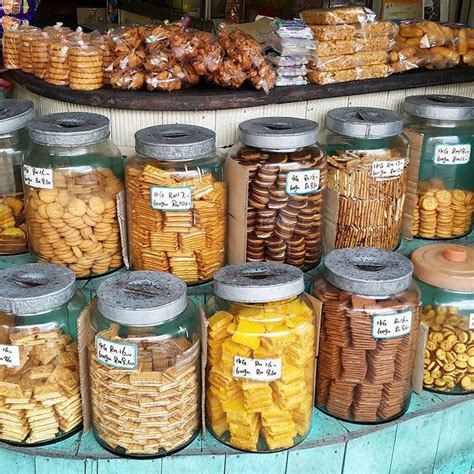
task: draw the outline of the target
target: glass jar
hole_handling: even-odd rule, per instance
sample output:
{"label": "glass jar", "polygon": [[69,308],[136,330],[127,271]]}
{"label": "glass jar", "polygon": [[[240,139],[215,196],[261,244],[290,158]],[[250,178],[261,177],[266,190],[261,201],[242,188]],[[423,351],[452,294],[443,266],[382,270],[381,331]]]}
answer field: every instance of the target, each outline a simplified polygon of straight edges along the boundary
{"label": "glass jar", "polygon": [[447,244],[440,243],[421,247],[412,254],[415,278],[421,290],[423,309],[422,320],[430,327],[425,352],[424,388],[434,391],[453,394],[462,394],[474,391],[474,248],[461,245]]}
{"label": "glass jar", "polygon": [[21,167],[24,154],[29,142],[26,126],[34,117],[34,105],[31,101],[15,99],[0,100],[0,255],[8,255],[19,254],[27,252],[26,218],[24,207],[23,192],[21,178]]}
{"label": "glass jar", "polygon": [[191,285],[212,279],[214,272],[224,265],[227,193],[223,177],[223,158],[215,150],[215,132],[205,128],[189,125],[166,125],[146,128],[135,134],[137,156],[129,160],[126,170],[129,240],[131,263],[133,270],[156,270],[172,273]]}
{"label": "glass jar", "polygon": [[75,275],[70,269],[48,264],[27,264],[0,271],[0,395],[1,399],[0,426],[0,440],[19,445],[36,445],[59,441],[79,430],[82,424],[82,414],[77,343],[77,320],[86,303],[83,295],[75,290]]}
{"label": "glass jar", "polygon": [[412,282],[413,266],[409,259],[397,253],[373,248],[336,249],[325,257],[323,273],[314,283],[314,295],[323,302],[323,310],[316,387],[316,406],[327,414],[346,421],[370,424],[390,421],[404,414],[409,405],[412,392],[411,382],[418,336],[420,307],[419,290]]}
{"label": "glass jar", "polygon": [[[229,176],[229,240],[235,244],[229,250],[229,263],[258,262],[286,263],[300,268],[311,269],[319,263],[322,251],[321,226],[323,193],[326,179],[326,162],[324,154],[317,143],[319,124],[310,120],[282,117],[266,117],[245,121],[239,125],[240,143],[230,151],[230,155],[239,168],[232,166],[228,172],[244,174],[239,180]],[[243,238],[246,229],[248,237]]]}
{"label": "glass jar", "polygon": [[99,286],[91,320],[93,338],[89,341],[90,375],[93,426],[95,437],[102,446],[115,454],[133,457],[155,457],[171,453],[184,447],[194,439],[200,428],[200,336],[198,312],[196,306],[186,297],[186,284],[172,275],[160,272],[139,271],[126,273],[108,279]]}
{"label": "glass jar", "polygon": [[38,118],[29,124],[29,134],[32,142],[26,154],[23,169],[23,183],[25,195],[30,250],[41,261],[67,266],[80,278],[103,275],[122,266],[121,237],[117,209],[120,204],[120,193],[123,188],[123,165],[120,150],[110,141],[109,119],[101,115],[86,113],[58,113]]}
{"label": "glass jar", "polygon": [[471,230],[474,201],[474,160],[471,155],[474,144],[474,99],[447,95],[428,95],[424,96],[410,96],[405,99],[405,132],[411,142],[411,154],[417,154],[420,161],[418,175],[417,200],[413,211],[412,236],[430,239],[447,239],[460,237],[469,234]]}
{"label": "glass jar", "polygon": [[304,277],[300,270],[285,264],[267,263],[247,263],[225,267],[216,273],[214,284],[215,300],[211,302],[208,309],[211,314],[208,320],[208,365],[206,402],[207,426],[216,438],[232,447],[247,451],[271,452],[293,447],[301,442],[311,430],[313,398],[316,338],[315,316],[312,304],[304,291]]}
{"label": "glass jar", "polygon": [[403,123],[401,115],[396,112],[384,109],[365,107],[345,107],[330,110],[327,115],[326,124],[327,129],[320,139],[328,156],[328,177],[325,216],[325,247],[326,253],[336,248],[371,247],[392,250],[398,246],[401,231],[402,215],[407,185],[409,145],[407,139],[401,134]]}

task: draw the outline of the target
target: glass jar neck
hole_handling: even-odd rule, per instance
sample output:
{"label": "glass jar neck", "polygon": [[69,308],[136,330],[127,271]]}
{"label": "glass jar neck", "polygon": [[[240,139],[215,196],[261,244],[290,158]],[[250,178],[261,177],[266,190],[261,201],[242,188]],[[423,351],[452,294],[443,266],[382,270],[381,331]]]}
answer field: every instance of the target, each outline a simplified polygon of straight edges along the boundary
{"label": "glass jar neck", "polygon": [[91,154],[98,152],[103,146],[109,142],[109,138],[106,138],[100,141],[90,144],[85,145],[66,147],[68,146],[46,145],[34,143],[33,144],[34,147],[39,147],[47,151],[48,154],[54,156],[81,156]]}
{"label": "glass jar neck", "polygon": [[412,125],[421,127],[454,128],[463,128],[474,130],[474,121],[470,120],[452,120],[436,119],[426,118],[415,116],[410,114],[406,114],[406,119],[405,126],[409,126]]}

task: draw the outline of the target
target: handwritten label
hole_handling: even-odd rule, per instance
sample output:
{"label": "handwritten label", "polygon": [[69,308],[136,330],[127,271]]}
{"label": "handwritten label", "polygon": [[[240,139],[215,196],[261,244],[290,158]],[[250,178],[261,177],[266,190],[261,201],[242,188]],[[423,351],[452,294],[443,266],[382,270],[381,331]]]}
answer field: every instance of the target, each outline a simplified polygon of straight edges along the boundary
{"label": "handwritten label", "polygon": [[240,380],[241,378],[258,381],[266,382],[278,380],[281,378],[282,365],[281,364],[281,359],[254,359],[234,356],[233,377]]}
{"label": "handwritten label", "polygon": [[40,168],[34,167],[27,165],[23,165],[23,172],[24,184],[31,187],[37,188],[48,189],[54,189],[53,180],[53,170],[48,168]]}
{"label": "handwritten label", "polygon": [[298,195],[307,194],[315,192],[319,189],[320,183],[320,169],[312,170],[297,171],[289,172],[286,179],[286,193],[290,195]]}
{"label": "handwritten label", "polygon": [[133,344],[130,344],[114,342],[108,340],[97,336],[95,341],[96,345],[97,361],[106,365],[116,368],[127,369],[131,370],[137,368],[137,346]]}
{"label": "handwritten label", "polygon": [[469,322],[469,329],[474,329],[474,313],[470,313]]}
{"label": "handwritten label", "polygon": [[11,367],[20,367],[20,355],[19,346],[11,345],[0,345],[0,365]]}
{"label": "handwritten label", "polygon": [[399,177],[403,173],[405,165],[405,159],[404,158],[398,160],[384,161],[376,161],[372,163],[372,177],[382,179]]}
{"label": "handwritten label", "polygon": [[165,211],[172,210],[188,210],[192,209],[192,192],[190,187],[175,187],[171,188],[167,187],[151,187],[151,205],[153,209]]}
{"label": "handwritten label", "polygon": [[445,145],[439,144],[435,146],[434,160],[434,164],[449,165],[467,164],[470,160],[471,148],[471,144]]}
{"label": "handwritten label", "polygon": [[376,339],[381,339],[401,337],[410,333],[412,324],[412,311],[406,311],[404,312],[388,314],[374,315],[372,321],[372,336]]}

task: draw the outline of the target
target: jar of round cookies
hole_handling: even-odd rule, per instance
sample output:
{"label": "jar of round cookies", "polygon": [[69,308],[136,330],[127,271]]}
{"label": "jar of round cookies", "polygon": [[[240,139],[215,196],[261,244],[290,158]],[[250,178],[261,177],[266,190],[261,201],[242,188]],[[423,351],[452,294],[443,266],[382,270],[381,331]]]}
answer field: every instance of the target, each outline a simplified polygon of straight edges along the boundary
{"label": "jar of round cookies", "polygon": [[417,196],[415,196],[412,214],[412,236],[430,239],[445,239],[456,238],[469,234],[472,227],[472,217],[474,206],[474,160],[471,155],[474,144],[474,99],[470,98],[446,95],[426,95],[424,96],[410,96],[405,99],[405,133],[411,143],[411,156],[420,163],[413,178],[418,181]]}
{"label": "jar of round cookies", "polygon": [[414,365],[419,325],[420,301],[418,288],[412,281],[413,266],[410,260],[398,253],[372,248],[335,249],[325,257],[323,272],[314,282],[314,294],[323,304],[316,388],[316,406],[324,412],[336,418],[351,422],[371,424],[386,422],[395,419],[404,414],[409,405],[412,392],[411,382]]}
{"label": "jar of round cookies", "polygon": [[83,295],[75,289],[75,274],[67,268],[48,264],[27,264],[0,271],[0,396],[2,401],[0,416],[0,440],[17,445],[36,445],[59,441],[79,430],[82,424],[82,415],[77,344],[77,320],[86,303]]}
{"label": "jar of round cookies", "polygon": [[357,247],[374,247],[389,250],[395,249],[399,245],[403,210],[407,186],[408,166],[408,140],[401,134],[403,123],[401,115],[396,112],[384,109],[365,107],[345,107],[330,110],[327,115],[326,124],[327,129],[320,139],[328,156],[328,178],[326,194],[325,225],[325,249],[327,253],[333,249]]}
{"label": "jar of round cookies", "polygon": [[314,121],[283,117],[266,117],[245,121],[239,125],[240,144],[230,151],[232,161],[228,163],[229,183],[229,239],[233,244],[229,251],[229,263],[252,262],[264,262],[285,263],[308,270],[319,263],[322,251],[321,225],[323,192],[326,180],[326,162],[324,154],[317,144],[319,125]]}
{"label": "jar of round cookies", "polygon": [[0,255],[9,255],[27,253],[26,217],[24,207],[23,191],[21,177],[21,167],[25,152],[29,143],[29,139],[26,126],[34,117],[34,106],[31,101],[16,99],[8,99],[0,101]]}
{"label": "jar of round cookies", "polygon": [[186,284],[176,277],[167,273],[147,271],[136,271],[109,278],[99,286],[91,315],[92,336],[89,343],[91,394],[93,426],[95,437],[102,446],[113,453],[130,457],[155,457],[169,454],[184,447],[194,439],[200,428],[200,335],[198,309],[186,296]]}
{"label": "jar of round cookies", "polygon": [[223,180],[223,158],[215,150],[215,132],[205,128],[189,125],[162,125],[139,130],[135,135],[137,156],[127,162],[126,172],[130,262],[134,270],[156,270],[172,273],[191,285],[212,279],[214,272],[224,265],[226,218],[226,186]]}
{"label": "jar of round cookies", "polygon": [[290,448],[300,443],[308,434],[311,428],[312,416],[316,343],[315,311],[310,297],[304,293],[304,276],[301,270],[290,265],[273,263],[245,263],[225,267],[216,273],[214,281],[214,298],[208,304],[208,346],[206,410],[208,428],[216,438],[234,448],[254,452],[271,452]]}
{"label": "jar of round cookies", "polygon": [[434,391],[452,394],[463,394],[474,391],[474,248],[462,245],[440,243],[421,247],[412,254],[412,258],[416,280],[421,290],[423,307],[422,321],[430,327],[424,355],[425,364],[423,377],[424,388]]}
{"label": "jar of round cookies", "polygon": [[80,278],[106,274],[122,266],[121,236],[118,213],[123,201],[123,164],[120,151],[110,140],[109,120],[102,115],[87,113],[61,113],[41,117],[31,122],[28,128],[32,144],[26,154],[23,167],[23,183],[28,224],[29,249],[41,261],[67,266]]}

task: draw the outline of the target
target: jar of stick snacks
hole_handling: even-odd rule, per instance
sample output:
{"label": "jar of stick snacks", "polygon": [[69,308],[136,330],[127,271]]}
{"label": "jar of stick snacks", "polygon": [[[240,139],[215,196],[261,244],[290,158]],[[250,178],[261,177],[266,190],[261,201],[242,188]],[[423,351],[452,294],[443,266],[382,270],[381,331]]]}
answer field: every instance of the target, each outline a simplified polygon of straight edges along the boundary
{"label": "jar of stick snacks", "polygon": [[408,161],[408,140],[401,134],[403,123],[401,115],[396,112],[384,109],[364,107],[346,107],[329,110],[326,125],[327,129],[320,139],[328,156],[328,182],[326,191],[325,224],[325,249],[327,253],[334,249],[356,247],[375,247],[390,250],[395,249],[399,242],[407,183]]}
{"label": "jar of stick snacks", "polygon": [[19,445],[36,445],[59,441],[79,430],[82,424],[82,415],[77,344],[77,319],[86,303],[81,293],[75,291],[75,277],[72,271],[63,267],[47,264],[28,264],[0,271],[0,395],[2,402],[0,421],[0,440]]}
{"label": "jar of stick snacks", "polygon": [[91,317],[92,334],[89,343],[91,394],[94,435],[101,445],[115,454],[138,458],[162,456],[183,448],[194,439],[200,428],[200,333],[197,307],[186,297],[186,284],[176,277],[167,273],[147,271],[128,272],[108,279],[99,286]]}
{"label": "jar of stick snacks", "polygon": [[206,128],[188,125],[166,125],[146,128],[135,134],[137,156],[128,161],[126,171],[129,236],[129,252],[133,270],[156,270],[172,273],[191,285],[209,280],[224,263],[226,219],[226,186],[223,180],[223,158],[216,152],[214,132]]}
{"label": "jar of stick snacks", "polygon": [[302,271],[289,265],[272,263],[247,263],[227,266],[216,273],[214,281],[215,300],[209,303],[208,336],[208,363],[206,400],[207,426],[215,437],[228,445],[245,451],[260,452],[277,451],[295,446],[305,438],[311,429],[312,417],[316,344],[315,311],[309,297],[304,292],[304,279]]}
{"label": "jar of stick snacks", "polygon": [[412,236],[431,239],[445,239],[456,238],[469,234],[472,227],[472,217],[474,206],[474,158],[472,157],[474,144],[474,98],[443,95],[427,95],[425,96],[410,96],[405,99],[405,132],[411,143],[411,155],[420,163],[416,174],[418,183],[416,200],[413,211],[412,228]]}
{"label": "jar of stick snacks", "polygon": [[424,357],[425,364],[423,380],[424,388],[434,391],[452,394],[464,394],[474,391],[474,248],[462,245],[446,244],[441,243],[421,247],[411,255],[414,266],[414,275],[421,290],[423,309],[422,320],[430,327]]}
{"label": "jar of stick snacks", "polygon": [[15,99],[7,99],[0,102],[0,255],[24,254],[27,250],[26,217],[24,208],[23,191],[21,177],[21,168],[24,155],[29,143],[29,139],[26,125],[34,118],[34,106],[31,101]]}
{"label": "jar of stick snacks", "polygon": [[314,283],[314,294],[323,304],[323,312],[316,384],[316,406],[327,414],[346,421],[362,423],[380,423],[395,419],[403,414],[408,408],[412,392],[411,381],[414,365],[419,323],[420,304],[418,288],[412,282],[413,266],[409,259],[397,253],[373,248],[336,249],[325,257],[323,273]]}
{"label": "jar of stick snacks", "polygon": [[102,275],[122,266],[121,234],[119,224],[118,209],[123,201],[123,164],[120,151],[110,140],[109,120],[102,115],[87,113],[60,113],[41,117],[30,123],[29,132],[32,143],[25,157],[23,168],[23,178],[30,250],[40,261],[68,266],[79,278]]}

